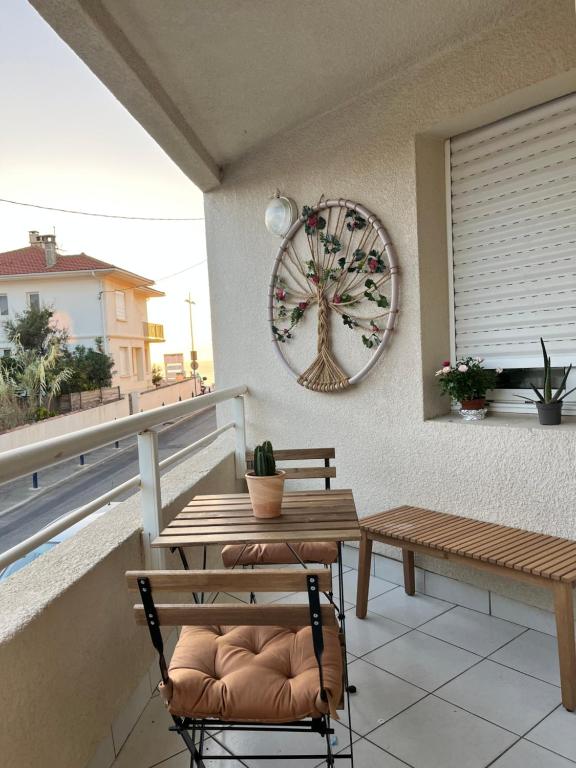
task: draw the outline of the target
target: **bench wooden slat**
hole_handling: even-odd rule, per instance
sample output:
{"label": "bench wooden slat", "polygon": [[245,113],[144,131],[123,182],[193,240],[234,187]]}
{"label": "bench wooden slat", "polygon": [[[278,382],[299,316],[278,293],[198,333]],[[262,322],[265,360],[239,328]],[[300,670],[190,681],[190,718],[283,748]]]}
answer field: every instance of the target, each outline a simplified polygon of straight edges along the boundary
{"label": "bench wooden slat", "polygon": [[522,559],[515,562],[514,567],[526,570],[531,570],[543,566],[552,561],[557,559],[559,554],[570,548],[568,542],[556,541],[558,540],[543,544],[541,540],[539,547],[536,543],[529,549],[522,550]]}
{"label": "bench wooden slat", "polygon": [[507,567],[508,562],[514,562],[516,558],[533,545],[534,541],[531,534],[521,531],[516,531],[512,533],[505,534],[506,538],[498,536],[498,531],[495,535],[490,544],[477,553],[484,559],[494,563],[500,558],[502,567]]}
{"label": "bench wooden slat", "polygon": [[559,575],[564,569],[572,567],[576,563],[576,559],[573,552],[567,549],[561,552],[557,553],[556,557],[551,560],[547,563],[541,563],[530,569],[532,572],[542,576],[547,576],[552,578],[555,574]]}
{"label": "bench wooden slat", "polygon": [[467,554],[474,556],[481,551],[488,550],[494,547],[495,541],[497,535],[489,524],[483,524],[482,526],[471,530],[456,541],[449,543],[448,548],[452,551],[462,554]]}
{"label": "bench wooden slat", "polygon": [[492,562],[503,565],[511,555],[513,555],[520,550],[526,551],[532,548],[534,539],[539,540],[539,534],[534,534],[528,539],[521,537],[517,532],[513,535],[510,535],[501,541],[501,545],[491,554]]}

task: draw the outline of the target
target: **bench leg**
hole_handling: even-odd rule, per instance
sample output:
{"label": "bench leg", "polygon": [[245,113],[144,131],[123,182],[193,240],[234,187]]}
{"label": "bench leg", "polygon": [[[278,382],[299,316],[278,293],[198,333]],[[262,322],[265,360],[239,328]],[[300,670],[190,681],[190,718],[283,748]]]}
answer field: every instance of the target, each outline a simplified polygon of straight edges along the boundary
{"label": "bench leg", "polygon": [[561,681],[562,703],[567,710],[572,711],[576,708],[576,647],[574,626],[573,587],[568,583],[554,583],[555,610]]}
{"label": "bench leg", "polygon": [[415,579],[414,556],[414,552],[406,549],[402,549],[404,584],[406,594],[411,596],[415,594]]}
{"label": "bench leg", "polygon": [[369,589],[372,548],[373,542],[368,536],[366,532],[362,530],[359,553],[359,566],[356,605],[356,616],[361,619],[366,618]]}

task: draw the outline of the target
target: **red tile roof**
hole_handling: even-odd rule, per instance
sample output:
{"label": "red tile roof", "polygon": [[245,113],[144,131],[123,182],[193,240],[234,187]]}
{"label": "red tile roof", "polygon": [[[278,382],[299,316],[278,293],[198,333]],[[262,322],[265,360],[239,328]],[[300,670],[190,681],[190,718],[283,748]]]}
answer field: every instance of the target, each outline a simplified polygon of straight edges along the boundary
{"label": "red tile roof", "polygon": [[83,254],[71,255],[57,255],[56,265],[50,267],[46,266],[46,260],[43,248],[39,246],[30,246],[8,252],[0,253],[0,276],[67,272],[91,270],[101,270],[118,269],[113,265]]}

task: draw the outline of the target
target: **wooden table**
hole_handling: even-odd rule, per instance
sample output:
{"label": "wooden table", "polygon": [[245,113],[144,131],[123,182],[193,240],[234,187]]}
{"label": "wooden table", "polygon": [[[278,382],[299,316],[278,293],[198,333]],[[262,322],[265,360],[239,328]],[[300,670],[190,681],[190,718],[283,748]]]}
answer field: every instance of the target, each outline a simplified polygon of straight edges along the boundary
{"label": "wooden table", "polygon": [[284,494],[281,517],[266,520],[254,518],[248,494],[223,494],[195,496],[151,544],[155,547],[180,548],[191,546],[214,544],[270,543],[285,542],[292,543],[322,541],[359,541],[361,536],[352,490],[289,491]]}

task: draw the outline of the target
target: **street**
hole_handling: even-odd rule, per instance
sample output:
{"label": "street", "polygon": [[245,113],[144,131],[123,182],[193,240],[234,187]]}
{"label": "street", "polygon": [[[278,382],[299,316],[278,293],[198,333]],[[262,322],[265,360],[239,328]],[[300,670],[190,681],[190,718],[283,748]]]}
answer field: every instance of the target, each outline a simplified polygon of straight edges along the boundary
{"label": "street", "polygon": [[[32,498],[17,508],[0,515],[0,552],[5,551],[34,533],[62,515],[87,503],[95,498],[139,473],[137,446],[133,444],[116,455],[112,454],[92,467],[88,465],[68,479],[60,480],[55,488],[45,491],[39,498]],[[216,419],[215,408],[211,408],[174,423],[159,433],[159,454],[161,460],[167,457],[216,429]],[[116,501],[124,500],[139,490],[134,488],[119,496]],[[169,471],[176,465],[172,465],[163,471]]]}

